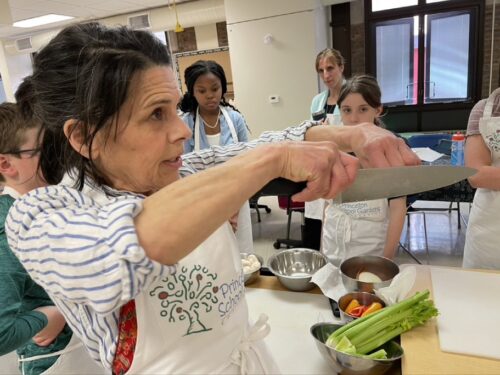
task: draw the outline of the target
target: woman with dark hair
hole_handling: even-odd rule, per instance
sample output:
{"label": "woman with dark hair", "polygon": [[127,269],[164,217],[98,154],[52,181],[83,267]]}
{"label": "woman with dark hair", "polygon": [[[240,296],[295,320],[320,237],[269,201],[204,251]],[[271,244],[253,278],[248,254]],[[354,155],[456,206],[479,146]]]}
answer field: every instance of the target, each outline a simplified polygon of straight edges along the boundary
{"label": "woman with dark hair", "polygon": [[225,96],[227,89],[227,81],[224,70],[217,62],[209,60],[200,60],[187,67],[184,74],[187,90],[180,103],[180,110],[185,113],[182,117],[194,135],[185,142],[185,152],[207,148],[214,145],[224,146],[229,144],[248,141],[247,125],[243,117],[236,108],[226,101]]}
{"label": "woman with dark hair", "polygon": [[[192,136],[184,143],[184,149],[186,153],[215,146],[223,146],[235,143],[248,141],[247,125],[243,117],[236,108],[226,101],[225,96],[227,89],[227,81],[225,73],[221,65],[214,61],[208,60],[199,60],[187,67],[184,73],[185,82],[187,89],[180,103],[180,108],[184,113],[181,117],[191,130]],[[246,201],[230,221],[237,237],[240,253],[253,253],[253,239],[250,209],[249,203]]]}
{"label": "woman with dark hair", "polygon": [[[307,182],[307,187],[293,198],[299,200],[333,197],[352,182],[358,166],[356,159],[338,151],[335,142],[349,151],[354,150],[362,161],[382,166],[418,163],[418,158],[394,136],[367,123],[348,131],[323,129],[310,123],[278,132],[268,132],[252,143],[213,148],[182,156],[184,143],[192,134],[177,114],[179,91],[168,53],[162,44],[147,32],[122,28],[111,29],[95,23],[67,26],[36,55],[32,80],[37,98],[35,109],[44,126],[41,158],[51,158],[64,168],[64,178],[41,161],[42,170],[49,182],[59,184],[35,190],[15,202],[5,223],[9,244],[34,280],[43,287],[63,314],[76,335],[81,338],[93,358],[115,374],[154,373],[270,373],[278,371],[262,340],[269,330],[264,316],[254,324],[249,323],[240,257],[228,220],[233,213],[265,184],[276,177]],[[323,142],[283,142],[288,141],[325,141]]]}

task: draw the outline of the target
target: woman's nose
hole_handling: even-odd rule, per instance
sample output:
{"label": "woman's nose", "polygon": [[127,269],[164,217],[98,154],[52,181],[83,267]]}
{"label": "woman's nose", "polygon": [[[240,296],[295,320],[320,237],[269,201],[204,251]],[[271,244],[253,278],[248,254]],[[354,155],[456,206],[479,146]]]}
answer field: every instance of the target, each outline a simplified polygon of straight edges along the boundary
{"label": "woman's nose", "polygon": [[189,128],[185,122],[178,116],[177,115],[175,119],[173,125],[168,133],[169,142],[174,143],[180,140],[184,141],[185,140],[191,138],[192,134],[191,130]]}

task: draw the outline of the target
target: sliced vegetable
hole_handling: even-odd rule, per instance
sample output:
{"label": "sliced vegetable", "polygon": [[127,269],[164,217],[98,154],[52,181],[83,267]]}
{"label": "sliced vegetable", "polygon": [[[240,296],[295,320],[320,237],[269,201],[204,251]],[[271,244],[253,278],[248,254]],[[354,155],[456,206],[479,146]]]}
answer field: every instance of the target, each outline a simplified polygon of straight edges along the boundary
{"label": "sliced vegetable", "polygon": [[350,314],[353,309],[360,306],[360,304],[358,300],[356,299],[352,299],[347,306],[345,310],[346,313],[349,314]]}
{"label": "sliced vegetable", "polygon": [[361,317],[363,317],[381,309],[382,309],[382,305],[378,302],[372,302],[362,314]]}
{"label": "sliced vegetable", "polygon": [[[353,345],[356,355],[362,356],[368,354],[400,334],[425,323],[429,319],[438,315],[438,311],[435,307],[432,300],[429,299],[429,290],[421,292],[417,292],[414,296],[388,307],[379,310],[351,322],[338,329],[330,335],[326,342],[327,345],[340,351],[347,346],[350,353]],[[337,347],[342,341],[342,346]]]}
{"label": "sliced vegetable", "polygon": [[348,314],[355,317],[361,317],[364,312],[367,308],[367,306],[361,305],[359,305],[351,310]]}

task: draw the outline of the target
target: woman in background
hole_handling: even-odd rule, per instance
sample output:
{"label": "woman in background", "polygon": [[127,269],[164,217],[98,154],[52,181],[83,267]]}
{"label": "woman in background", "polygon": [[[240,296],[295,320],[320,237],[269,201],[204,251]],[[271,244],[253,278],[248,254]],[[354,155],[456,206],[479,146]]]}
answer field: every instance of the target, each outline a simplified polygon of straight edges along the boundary
{"label": "woman in background", "polygon": [[326,124],[335,125],[340,124],[340,112],[337,103],[341,88],[345,80],[343,74],[345,59],[337,49],[327,48],[317,55],[315,65],[316,70],[326,86],[328,88],[315,96],[312,101],[311,106],[311,116],[316,120],[323,120]]}
{"label": "woman in background", "polygon": [[[248,141],[247,125],[243,117],[237,109],[226,101],[225,96],[227,89],[227,81],[223,67],[216,62],[209,60],[200,60],[187,67],[184,74],[187,91],[184,95],[180,104],[180,110],[185,113],[181,118],[188,125],[193,135],[185,141],[184,146],[185,153],[216,146],[221,146]],[[237,214],[230,221],[235,231],[241,253],[253,253],[253,243],[252,228],[249,203],[245,202]]]}
{"label": "woman in background", "polygon": [[500,88],[497,88],[488,99],[481,100],[473,108],[469,118],[467,130],[467,138],[465,150],[465,166],[475,168],[478,172],[469,178],[470,185],[477,188],[474,198],[467,228],[463,265],[463,268],[500,269],[500,250],[498,244],[498,228],[500,220],[499,212],[500,208],[500,114]]}
{"label": "woman in background", "polygon": [[[323,227],[321,250],[337,267],[346,258],[365,254],[382,255],[387,258],[393,259],[398,248],[400,237],[406,214],[406,197],[401,197],[392,199],[382,199],[351,203],[338,204],[334,201],[326,206]],[[374,123],[380,127],[381,123],[379,118],[383,110],[380,88],[375,78],[367,75],[359,75],[348,80],[341,90],[338,100],[343,124],[347,126],[356,125],[363,122]]]}
{"label": "woman in background", "polygon": [[[315,96],[312,101],[311,106],[311,118],[329,125],[340,125],[340,112],[337,103],[341,88],[344,81],[343,73],[345,61],[344,58],[338,50],[330,48],[326,48],[317,55],[315,65],[316,71],[327,87],[327,89]],[[322,199],[317,201],[305,203],[305,217],[303,237],[304,247],[319,250],[320,248],[322,224],[325,203]]]}

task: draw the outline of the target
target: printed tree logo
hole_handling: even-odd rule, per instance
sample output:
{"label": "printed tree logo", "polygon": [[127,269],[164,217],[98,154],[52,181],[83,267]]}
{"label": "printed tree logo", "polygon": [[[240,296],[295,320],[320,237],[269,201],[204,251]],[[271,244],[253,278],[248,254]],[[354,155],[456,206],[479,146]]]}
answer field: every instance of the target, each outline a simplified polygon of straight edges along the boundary
{"label": "printed tree logo", "polygon": [[494,150],[492,151],[498,152],[500,149],[500,131],[498,130],[497,130],[492,134],[488,135],[487,138],[489,142],[490,147]]}
{"label": "printed tree logo", "polygon": [[162,285],[157,287],[149,293],[151,297],[157,297],[160,301],[162,309],[160,313],[161,317],[167,317],[169,322],[174,322],[186,320],[189,324],[186,335],[212,330],[208,328],[202,323],[200,316],[211,311],[218,300],[216,295],[219,289],[214,283],[217,278],[217,274],[210,273],[208,269],[199,265],[195,265],[190,271],[185,265],[174,274],[161,279]]}

